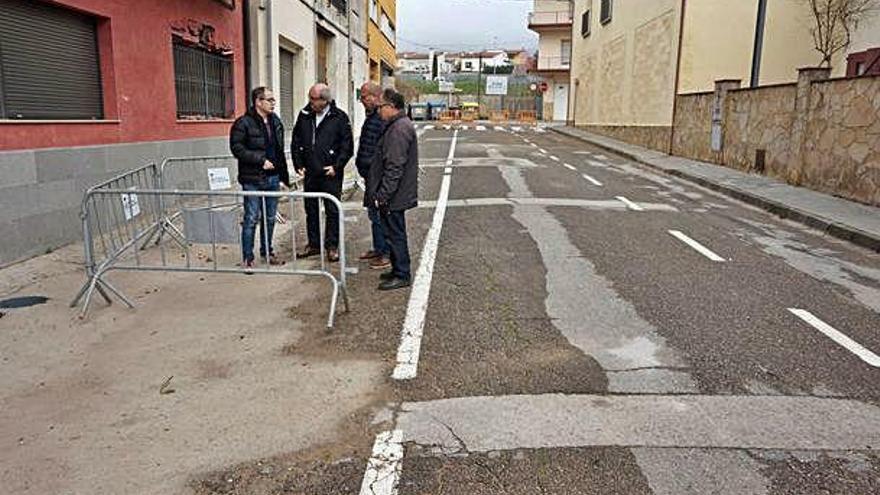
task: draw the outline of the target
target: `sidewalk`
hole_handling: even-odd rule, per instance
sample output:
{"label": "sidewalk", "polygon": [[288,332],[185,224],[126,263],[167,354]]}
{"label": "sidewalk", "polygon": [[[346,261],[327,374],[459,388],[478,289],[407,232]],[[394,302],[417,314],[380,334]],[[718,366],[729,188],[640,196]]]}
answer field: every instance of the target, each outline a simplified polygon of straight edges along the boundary
{"label": "sidewalk", "polygon": [[626,157],[663,172],[720,192],[773,213],[781,217],[802,223],[836,237],[875,251],[880,251],[880,208],[861,204],[804,188],[792,186],[773,178],[747,173],[714,164],[669,155],[568,126],[548,128],[555,132],[581,140]]}

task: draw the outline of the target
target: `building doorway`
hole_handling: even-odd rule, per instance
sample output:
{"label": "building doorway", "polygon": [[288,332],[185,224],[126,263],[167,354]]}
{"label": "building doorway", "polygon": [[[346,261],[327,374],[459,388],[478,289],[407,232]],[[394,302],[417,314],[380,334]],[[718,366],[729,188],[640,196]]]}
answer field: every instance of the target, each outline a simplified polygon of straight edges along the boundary
{"label": "building doorway", "polygon": [[553,108],[553,121],[567,121],[568,94],[568,83],[554,83]]}

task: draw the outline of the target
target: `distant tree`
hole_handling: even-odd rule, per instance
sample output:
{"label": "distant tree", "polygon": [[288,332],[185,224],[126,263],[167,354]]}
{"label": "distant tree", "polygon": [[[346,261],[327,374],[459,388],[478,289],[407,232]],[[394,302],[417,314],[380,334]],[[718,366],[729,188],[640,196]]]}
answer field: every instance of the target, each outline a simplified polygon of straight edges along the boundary
{"label": "distant tree", "polygon": [[820,66],[830,67],[833,56],[849,47],[853,34],[861,24],[880,11],[880,0],[804,0],[811,10],[813,18],[811,33],[815,48],[822,56]]}

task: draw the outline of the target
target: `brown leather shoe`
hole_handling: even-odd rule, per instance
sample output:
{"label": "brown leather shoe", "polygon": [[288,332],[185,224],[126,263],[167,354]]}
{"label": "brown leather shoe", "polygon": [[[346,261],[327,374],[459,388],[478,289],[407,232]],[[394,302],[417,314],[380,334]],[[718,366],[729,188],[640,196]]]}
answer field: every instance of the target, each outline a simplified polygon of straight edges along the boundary
{"label": "brown leather shoe", "polygon": [[361,260],[370,260],[378,257],[382,255],[380,253],[371,249],[367,251],[366,251],[359,256],[360,261]]}
{"label": "brown leather shoe", "polygon": [[339,254],[337,249],[331,248],[327,250],[327,260],[331,262],[338,262],[339,260]]}
{"label": "brown leather shoe", "polygon": [[320,254],[320,250],[321,249],[308,245],[306,247],[296,253],[297,258],[304,258]]}
{"label": "brown leather shoe", "polygon": [[389,258],[384,256],[380,256],[373,259],[369,262],[369,269],[383,270],[391,267],[391,263]]}

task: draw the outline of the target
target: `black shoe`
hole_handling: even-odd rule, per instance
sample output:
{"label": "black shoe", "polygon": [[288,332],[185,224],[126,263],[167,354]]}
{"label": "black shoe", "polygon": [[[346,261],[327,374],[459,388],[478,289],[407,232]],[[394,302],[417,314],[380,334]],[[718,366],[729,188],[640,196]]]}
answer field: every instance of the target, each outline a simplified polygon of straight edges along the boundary
{"label": "black shoe", "polygon": [[395,278],[396,278],[393,272],[393,270],[388,270],[384,272],[382,272],[379,276],[380,280],[384,281],[391,280]]}
{"label": "black shoe", "polygon": [[391,290],[407,287],[411,285],[410,279],[403,279],[394,277],[395,278],[381,282],[378,287],[378,290],[384,291]]}

